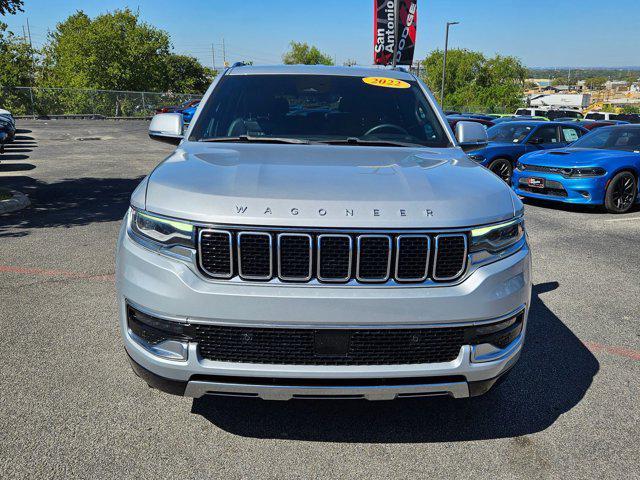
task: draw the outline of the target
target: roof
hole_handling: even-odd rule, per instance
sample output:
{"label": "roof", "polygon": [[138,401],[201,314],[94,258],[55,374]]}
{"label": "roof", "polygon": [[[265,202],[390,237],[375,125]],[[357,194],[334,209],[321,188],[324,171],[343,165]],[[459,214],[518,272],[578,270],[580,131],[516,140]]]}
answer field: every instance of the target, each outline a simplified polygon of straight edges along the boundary
{"label": "roof", "polygon": [[241,66],[233,67],[226,73],[230,75],[257,75],[280,74],[317,75],[326,75],[341,76],[360,77],[375,76],[410,81],[415,80],[414,75],[399,69],[393,69],[381,67],[348,67],[317,65],[275,65],[271,66]]}
{"label": "roof", "polygon": [[500,126],[512,123],[516,123],[520,125],[531,126],[536,126],[540,125],[545,126],[552,126],[557,125],[575,127],[577,123],[572,121],[570,122],[546,121],[538,120],[530,120],[522,121],[515,120],[511,122],[504,122],[498,123],[497,126]]}

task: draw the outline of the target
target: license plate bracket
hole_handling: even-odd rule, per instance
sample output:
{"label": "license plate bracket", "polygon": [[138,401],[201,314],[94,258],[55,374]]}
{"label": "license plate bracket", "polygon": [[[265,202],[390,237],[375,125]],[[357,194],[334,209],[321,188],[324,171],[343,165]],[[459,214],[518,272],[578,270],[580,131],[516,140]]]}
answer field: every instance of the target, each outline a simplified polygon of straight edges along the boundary
{"label": "license plate bracket", "polygon": [[314,336],[314,353],[319,356],[338,356],[343,357],[348,355],[351,338],[351,334],[347,331],[339,330],[316,330]]}

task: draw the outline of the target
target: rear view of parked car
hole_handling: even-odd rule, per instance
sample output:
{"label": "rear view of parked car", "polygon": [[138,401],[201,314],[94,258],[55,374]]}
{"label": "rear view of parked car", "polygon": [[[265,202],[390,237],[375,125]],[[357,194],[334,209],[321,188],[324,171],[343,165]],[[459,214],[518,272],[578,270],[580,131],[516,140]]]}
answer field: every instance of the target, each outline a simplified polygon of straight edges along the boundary
{"label": "rear view of parked car", "polygon": [[640,174],[640,125],[624,125],[599,128],[578,140],[568,148],[530,153],[520,158],[512,180],[516,192],[521,196],[569,203],[593,205],[604,205],[610,213],[624,213],[630,210],[638,198],[638,178]]}

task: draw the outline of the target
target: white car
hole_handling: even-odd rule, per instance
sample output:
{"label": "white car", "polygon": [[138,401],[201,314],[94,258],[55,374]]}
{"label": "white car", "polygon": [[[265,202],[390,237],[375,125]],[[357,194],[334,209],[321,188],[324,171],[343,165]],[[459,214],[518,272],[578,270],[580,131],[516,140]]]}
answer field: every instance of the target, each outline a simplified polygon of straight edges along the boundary
{"label": "white car", "polygon": [[269,399],[318,398],[389,400],[401,397],[448,395],[456,398],[482,395],[514,366],[522,350],[531,298],[531,269],[521,201],[500,178],[467,157],[464,150],[487,143],[487,133],[481,124],[460,121],[455,136],[431,93],[420,79],[405,71],[317,66],[236,66],[219,75],[206,94],[185,134],[181,114],[167,113],[154,116],[149,131],[150,137],[179,146],[135,190],[118,239],[116,273],[121,332],[134,371],[154,388],[184,396],[223,395]]}

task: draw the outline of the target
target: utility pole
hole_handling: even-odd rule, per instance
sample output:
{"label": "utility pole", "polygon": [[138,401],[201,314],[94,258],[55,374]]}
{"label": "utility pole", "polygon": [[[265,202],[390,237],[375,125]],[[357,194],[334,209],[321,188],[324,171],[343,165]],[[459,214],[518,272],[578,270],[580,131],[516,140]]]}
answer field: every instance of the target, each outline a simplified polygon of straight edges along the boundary
{"label": "utility pole", "polygon": [[35,85],[35,59],[33,53],[33,47],[28,16],[26,19],[27,31],[29,40],[30,50],[30,54],[32,62],[32,69],[31,80],[32,86],[30,89],[30,96],[32,108],[32,115],[36,116],[35,115],[35,105],[33,95],[33,88]]}
{"label": "utility pole", "polygon": [[223,36],[222,41],[222,49],[224,66],[225,68],[228,66],[226,57],[226,53],[225,40]]}
{"label": "utility pole", "polygon": [[212,67],[215,72],[215,54],[214,45],[212,42],[211,46],[212,62]]}
{"label": "utility pole", "polygon": [[449,30],[450,26],[459,24],[461,22],[446,22],[446,31],[444,52],[443,59],[443,68],[441,90],[441,99],[440,97],[441,104],[441,108],[445,109],[444,108],[444,94],[445,90],[446,70],[446,66],[448,46]]}

